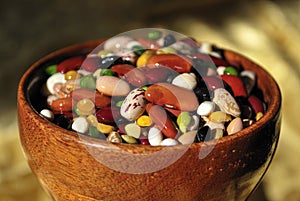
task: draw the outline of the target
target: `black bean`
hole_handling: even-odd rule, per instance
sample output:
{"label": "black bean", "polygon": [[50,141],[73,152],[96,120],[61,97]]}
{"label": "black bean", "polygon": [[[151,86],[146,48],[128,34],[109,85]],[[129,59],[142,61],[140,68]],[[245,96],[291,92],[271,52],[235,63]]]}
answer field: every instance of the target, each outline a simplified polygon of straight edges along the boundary
{"label": "black bean", "polygon": [[99,64],[100,68],[105,69],[105,68],[109,68],[114,65],[119,64],[120,64],[124,63],[122,58],[118,56],[106,56],[108,57],[101,58],[99,62]]}
{"label": "black bean", "polygon": [[171,34],[169,34],[165,36],[164,39],[164,44],[165,48],[167,46],[169,46],[176,42],[176,38]]}

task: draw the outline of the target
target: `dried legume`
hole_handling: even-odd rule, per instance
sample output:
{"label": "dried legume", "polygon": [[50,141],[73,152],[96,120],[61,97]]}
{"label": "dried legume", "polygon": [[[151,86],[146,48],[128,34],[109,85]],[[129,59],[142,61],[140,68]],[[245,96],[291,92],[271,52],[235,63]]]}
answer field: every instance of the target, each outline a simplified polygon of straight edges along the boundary
{"label": "dried legume", "polygon": [[228,135],[232,135],[259,120],[264,115],[266,108],[263,98],[256,85],[256,76],[253,71],[243,70],[243,66],[237,66],[228,62],[222,56],[222,50],[207,42],[197,43],[189,38],[178,38],[172,33],[166,33],[161,30],[152,30],[143,36],[133,37],[126,35],[117,36],[107,40],[97,51],[90,54],[71,57],[66,58],[59,62],[50,64],[45,69],[45,73],[48,77],[45,85],[48,92],[48,96],[45,101],[45,109],[41,110],[40,114],[59,126],[94,138],[103,139],[113,143],[125,143],[158,146],[171,146],[179,144],[188,144],[216,139]]}

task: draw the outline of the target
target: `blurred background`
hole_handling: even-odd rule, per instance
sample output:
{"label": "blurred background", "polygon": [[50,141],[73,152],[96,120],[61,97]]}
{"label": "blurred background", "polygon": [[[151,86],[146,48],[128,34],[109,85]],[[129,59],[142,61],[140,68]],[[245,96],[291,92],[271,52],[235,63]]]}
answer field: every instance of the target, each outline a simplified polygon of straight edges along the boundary
{"label": "blurred background", "polygon": [[175,0],[171,1],[167,0],[156,1],[152,0],[143,1],[137,0],[101,0],[79,0],[75,1],[67,0],[38,0],[25,0],[21,1],[11,0],[9,1],[0,1],[0,154],[0,201],[50,201],[49,197],[44,192],[28,167],[19,142],[16,111],[16,93],[18,81],[27,68],[38,59],[55,50],[76,43],[113,36],[122,32],[138,28],[155,27],[170,29],[195,38],[201,41],[210,41],[222,47],[231,49],[246,55],[253,60],[267,69],[279,83],[283,96],[283,118],[282,131],[277,152],[271,166],[258,189],[249,200],[255,201],[300,201],[300,164],[299,160],[300,152],[300,126],[299,122],[300,74],[300,0],[250,0],[193,0],[185,1]]}

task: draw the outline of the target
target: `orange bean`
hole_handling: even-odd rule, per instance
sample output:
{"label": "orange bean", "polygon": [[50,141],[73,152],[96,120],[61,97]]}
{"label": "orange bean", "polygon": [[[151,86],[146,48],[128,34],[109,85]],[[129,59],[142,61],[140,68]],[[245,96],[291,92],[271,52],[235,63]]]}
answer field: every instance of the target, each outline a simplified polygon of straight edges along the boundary
{"label": "orange bean", "polygon": [[151,67],[152,65],[153,67],[162,66],[167,67],[172,69],[179,73],[189,73],[191,70],[192,64],[190,60],[189,59],[182,56],[179,56],[175,54],[157,54],[159,55],[155,55],[151,56],[147,62],[147,66]]}
{"label": "orange bean", "polygon": [[192,111],[196,110],[199,105],[198,99],[197,98],[193,91],[183,88],[167,83],[159,83],[152,85],[146,90],[145,95],[146,99],[151,102],[155,104],[170,107],[173,109],[187,111]]}
{"label": "orange bean", "polygon": [[73,109],[73,99],[70,97],[66,98],[61,98],[53,101],[51,105],[52,110],[57,111],[65,112],[70,111]]}
{"label": "orange bean", "polygon": [[170,118],[168,116],[166,112],[162,107],[158,105],[154,105],[150,103],[146,105],[146,110],[149,115],[151,119],[162,132],[167,138],[171,138],[173,139],[175,138],[177,134],[177,130]]}

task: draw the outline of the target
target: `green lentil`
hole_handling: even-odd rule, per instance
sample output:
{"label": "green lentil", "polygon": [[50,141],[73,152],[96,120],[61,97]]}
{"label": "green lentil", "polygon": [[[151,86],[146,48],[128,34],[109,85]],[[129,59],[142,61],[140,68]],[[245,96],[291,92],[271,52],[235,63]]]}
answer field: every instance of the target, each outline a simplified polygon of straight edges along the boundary
{"label": "green lentil", "polygon": [[85,75],[87,76],[83,76],[80,80],[80,87],[88,89],[96,89],[96,83],[94,77],[91,75]]}
{"label": "green lentil", "polygon": [[100,73],[101,76],[114,76],[115,74],[115,72],[110,69],[103,69]]}
{"label": "green lentil", "polygon": [[146,49],[139,45],[136,45],[132,47],[132,49],[136,55],[140,56],[141,55],[146,51]]}
{"label": "green lentil", "polygon": [[121,135],[122,139],[126,142],[130,144],[137,144],[138,143],[136,139],[134,137],[127,135]]}
{"label": "green lentil", "polygon": [[224,73],[225,74],[237,76],[238,74],[238,73],[237,69],[231,66],[229,66],[225,68]]}
{"label": "green lentil", "polygon": [[162,35],[163,34],[159,31],[155,31],[148,33],[148,37],[147,35],[148,39],[152,40],[156,40],[160,38]]}
{"label": "green lentil", "polygon": [[191,117],[189,113],[187,112],[181,112],[177,119],[177,123],[178,125],[180,130],[184,133],[185,133],[187,128],[191,121]]}
{"label": "green lentil", "polygon": [[52,75],[56,73],[57,71],[57,65],[52,65],[48,66],[45,70],[45,71],[48,75]]}
{"label": "green lentil", "polygon": [[106,139],[106,136],[98,131],[98,129],[94,126],[90,126],[89,129],[89,135],[92,137],[100,139]]}

